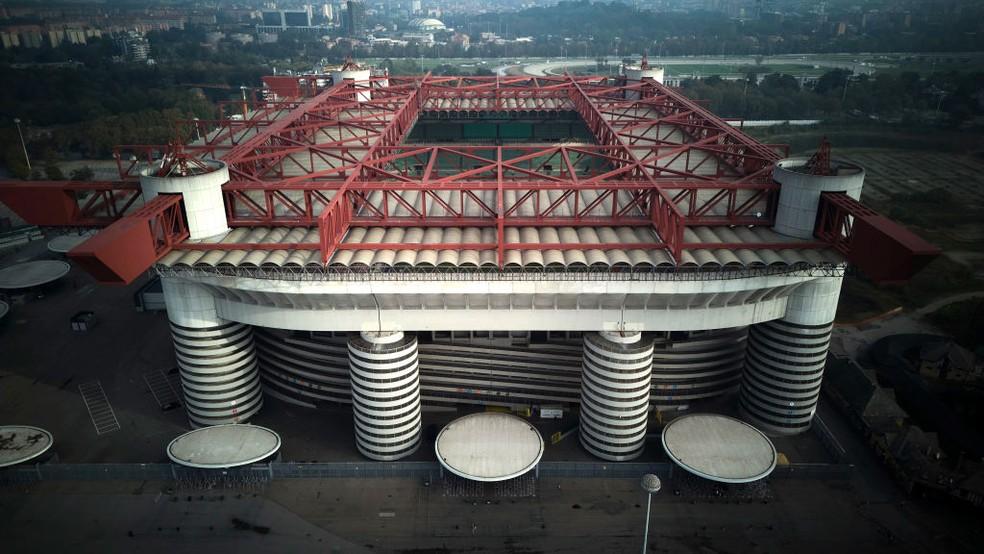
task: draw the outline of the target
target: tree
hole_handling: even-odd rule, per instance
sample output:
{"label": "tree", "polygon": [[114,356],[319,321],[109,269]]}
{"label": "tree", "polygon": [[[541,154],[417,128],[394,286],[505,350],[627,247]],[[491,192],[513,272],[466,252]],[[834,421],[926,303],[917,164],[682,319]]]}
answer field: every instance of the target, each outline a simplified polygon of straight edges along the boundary
{"label": "tree", "polygon": [[45,174],[49,180],[64,180],[65,176],[58,165],[53,159],[45,160],[44,169]]}
{"label": "tree", "polygon": [[20,179],[28,179],[31,173],[26,164],[23,153],[19,147],[9,146],[4,152],[4,165],[12,175]]}
{"label": "tree", "polygon": [[94,173],[92,169],[87,165],[84,166],[71,171],[70,175],[70,179],[77,181],[87,181],[93,179]]}
{"label": "tree", "polygon": [[815,91],[821,94],[825,94],[832,91],[839,91],[843,89],[847,80],[854,72],[844,69],[835,69],[824,74],[819,78],[814,88]]}

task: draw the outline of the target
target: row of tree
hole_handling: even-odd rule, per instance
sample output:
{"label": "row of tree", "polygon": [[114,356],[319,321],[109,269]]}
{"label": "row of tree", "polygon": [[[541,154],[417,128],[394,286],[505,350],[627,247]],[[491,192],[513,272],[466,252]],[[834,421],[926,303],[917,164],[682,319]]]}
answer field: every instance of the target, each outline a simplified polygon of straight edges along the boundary
{"label": "row of tree", "polygon": [[[0,153],[8,171],[24,178],[29,174],[12,120],[20,117],[32,158],[50,159],[55,151],[63,157],[107,158],[118,144],[164,144],[174,139],[188,140],[188,130],[178,122],[196,117],[206,119],[216,116],[216,104],[201,91],[187,85],[198,81],[228,84],[231,90],[211,90],[212,96],[221,99],[238,94],[238,81],[256,84],[264,70],[254,67],[235,67],[224,71],[222,66],[200,61],[181,66],[110,66],[87,69],[31,70],[31,78],[22,70],[0,67],[0,77],[9,85],[0,89]],[[802,84],[797,78],[779,73],[755,74],[763,67],[750,66],[751,73],[745,79],[725,80],[718,77],[684,81],[681,86],[689,97],[705,100],[711,110],[723,116],[750,119],[781,119],[863,117],[890,122],[924,120],[967,126],[984,120],[984,73],[936,73],[923,77],[915,73],[879,73],[873,77],[837,70],[828,72],[815,81]],[[410,71],[416,60],[397,59],[384,62],[393,72]],[[441,65],[432,70],[437,74],[458,73],[452,65]],[[477,74],[490,74],[489,69],[477,68]]]}
{"label": "row of tree", "polygon": [[[579,0],[559,2],[555,5],[531,8],[512,13],[486,13],[464,21],[458,28],[474,36],[481,32],[494,32],[510,36],[533,36],[541,46],[549,46],[549,39],[584,41],[591,56],[611,53],[617,42],[620,52],[662,51],[663,55],[691,55],[812,53],[823,52],[951,52],[984,50],[984,40],[979,23],[984,14],[984,5],[965,3],[962,12],[929,9],[913,18],[908,26],[871,26],[842,33],[838,24],[849,20],[855,25],[859,24],[860,16],[842,17],[825,21],[805,10],[785,14],[783,18],[738,19],[719,13],[697,11],[657,11],[637,8],[621,2],[597,2]],[[557,56],[561,53],[557,47],[537,55]],[[564,43],[572,54],[577,44]]]}
{"label": "row of tree", "polygon": [[913,72],[893,73],[879,73],[872,77],[865,75],[856,76],[845,70],[833,70],[803,87],[795,77],[778,73],[766,75],[760,80],[754,75],[735,81],[712,77],[707,79],[683,81],[682,88],[689,97],[705,100],[712,111],[726,117],[740,117],[748,119],[804,119],[852,116],[895,122],[908,118],[938,119],[953,126],[980,126],[975,117],[984,116],[984,73],[937,72],[924,78]]}

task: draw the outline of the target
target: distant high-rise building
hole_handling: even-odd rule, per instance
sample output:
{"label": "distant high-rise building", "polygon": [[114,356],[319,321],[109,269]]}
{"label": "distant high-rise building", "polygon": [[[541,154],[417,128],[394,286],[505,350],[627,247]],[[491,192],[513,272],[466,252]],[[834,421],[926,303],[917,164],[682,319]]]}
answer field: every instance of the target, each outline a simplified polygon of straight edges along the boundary
{"label": "distant high-rise building", "polygon": [[420,0],[412,0],[411,5],[411,10],[413,14],[417,14],[421,13],[422,9]]}
{"label": "distant high-rise building", "polygon": [[331,4],[325,3],[322,7],[321,13],[324,18],[330,23],[334,18],[333,8]]}
{"label": "distant high-rise building", "polygon": [[274,26],[279,27],[283,26],[282,12],[275,10],[266,10],[261,13],[262,18],[262,22],[264,26]]}
{"label": "distant high-rise building", "polygon": [[346,23],[346,33],[351,37],[359,36],[365,32],[366,28],[366,13],[365,6],[361,1],[355,0],[348,0],[347,4]]}
{"label": "distant high-rise building", "polygon": [[306,8],[304,9],[278,10],[266,10],[262,12],[262,18],[263,26],[268,27],[279,27],[282,29],[286,29],[290,27],[311,27],[312,12]]}
{"label": "distant high-rise building", "polygon": [[284,25],[287,27],[307,27],[311,26],[311,14],[305,9],[298,10],[282,10],[283,15]]}

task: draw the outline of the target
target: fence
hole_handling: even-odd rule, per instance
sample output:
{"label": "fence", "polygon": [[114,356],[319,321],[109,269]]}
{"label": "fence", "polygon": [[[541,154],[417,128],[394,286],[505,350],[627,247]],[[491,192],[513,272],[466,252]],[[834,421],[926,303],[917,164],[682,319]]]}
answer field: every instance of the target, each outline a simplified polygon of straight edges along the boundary
{"label": "fence", "polygon": [[770,477],[773,478],[787,478],[844,480],[849,479],[854,468],[852,464],[838,463],[831,464],[823,463],[797,463],[784,466],[777,466]]}
{"label": "fence", "polygon": [[471,269],[455,267],[448,268],[436,267],[431,270],[371,270],[367,267],[362,270],[321,266],[249,267],[200,267],[155,265],[153,269],[158,275],[194,278],[222,277],[312,282],[333,281],[353,282],[372,281],[601,281],[709,281],[734,280],[770,276],[841,276],[851,273],[852,267],[836,263],[813,264],[804,262],[789,265],[741,268],[717,267],[708,269],[677,267],[625,270],[611,269],[557,270],[500,271],[477,268]]}
{"label": "fence", "polygon": [[811,428],[825,449],[831,456],[835,463],[839,464],[843,462],[846,456],[846,451],[834,435],[820,416],[816,415],[813,421]]}
{"label": "fence", "polygon": [[[207,488],[224,485],[249,485],[281,479],[380,478],[417,478],[433,480],[441,475],[441,468],[437,462],[365,462],[297,463],[274,462],[222,470],[205,470],[164,463],[146,463],[68,464],[52,463],[21,466],[0,470],[0,484],[25,483],[39,481],[99,481],[120,480],[143,481],[167,481],[191,488]],[[664,479],[672,479],[675,471],[673,464],[628,462],[615,463],[593,462],[540,462],[537,475],[542,478],[638,478],[647,473],[653,473]],[[845,464],[793,464],[777,467],[773,475],[781,478],[798,477],[847,478],[853,466]]]}

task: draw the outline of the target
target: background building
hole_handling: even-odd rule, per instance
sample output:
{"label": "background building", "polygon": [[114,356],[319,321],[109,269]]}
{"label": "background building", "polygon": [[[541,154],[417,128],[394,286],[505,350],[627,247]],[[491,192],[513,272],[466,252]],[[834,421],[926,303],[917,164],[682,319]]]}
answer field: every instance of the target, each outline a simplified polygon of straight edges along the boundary
{"label": "background building", "polygon": [[363,35],[367,29],[366,13],[366,9],[363,2],[356,0],[348,0],[347,5],[345,28],[347,35],[351,37],[355,37]]}

